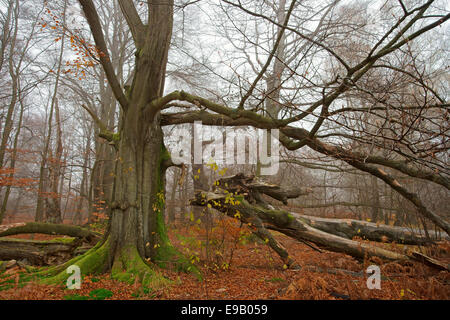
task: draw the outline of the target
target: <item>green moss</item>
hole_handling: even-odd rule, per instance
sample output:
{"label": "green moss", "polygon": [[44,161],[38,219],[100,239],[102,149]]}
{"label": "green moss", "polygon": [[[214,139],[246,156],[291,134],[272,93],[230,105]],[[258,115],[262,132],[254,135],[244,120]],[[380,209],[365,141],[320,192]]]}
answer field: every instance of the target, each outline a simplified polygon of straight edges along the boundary
{"label": "green moss", "polygon": [[120,132],[116,132],[118,133],[113,133],[112,136],[113,141],[117,142],[120,141]]}
{"label": "green moss", "polygon": [[70,275],[66,271],[67,267],[71,265],[77,265],[81,271],[81,275],[94,274],[102,272],[103,270],[109,254],[109,245],[107,241],[103,245],[94,247],[82,255],[74,258],[70,260],[62,265],[51,268],[41,273],[34,274],[37,276],[44,278],[40,281],[45,284],[65,284],[65,282]]}
{"label": "green moss", "polygon": [[9,289],[14,287],[14,285],[10,284],[6,284],[8,285],[4,285],[0,286],[0,291],[8,290]]}
{"label": "green moss", "polygon": [[67,300],[89,300],[89,297],[87,296],[85,296],[77,294],[72,294],[74,295],[68,295],[64,296],[64,299]]}
{"label": "green moss", "polygon": [[151,266],[146,264],[142,259],[139,254],[136,247],[130,245],[129,247],[123,248],[118,258],[115,262],[112,269],[111,276],[114,279],[132,284],[137,280],[142,284],[142,286],[154,289],[158,289],[166,286],[170,284],[170,280],[165,277]]}
{"label": "green moss", "polygon": [[164,143],[161,143],[160,158],[160,163],[161,163],[167,160],[171,159],[171,157],[169,152],[165,146]]}
{"label": "green moss", "polygon": [[60,238],[56,238],[48,241],[51,242],[58,242],[66,244],[71,244],[77,239],[73,237],[68,237],[62,238],[62,237]]}
{"label": "green moss", "polygon": [[89,294],[89,296],[95,300],[103,300],[107,298],[109,298],[113,296],[113,292],[109,290],[102,288],[98,289],[96,289],[91,291]]}
{"label": "green moss", "polygon": [[156,252],[155,261],[161,268],[167,268],[168,264],[174,265],[177,271],[192,272],[201,280],[201,275],[197,267],[193,264],[171,244],[167,232],[166,225],[164,219],[165,200],[164,191],[165,190],[161,174],[164,174],[161,164],[165,161],[170,159],[170,154],[164,144],[165,143],[161,143],[161,147],[159,161],[158,163],[160,170],[157,170],[157,193],[155,201],[156,227],[156,232],[158,236],[158,243],[155,244],[157,248]]}
{"label": "green moss", "polygon": [[258,211],[258,215],[264,217],[264,220],[271,221],[275,224],[279,226],[287,226],[293,221],[293,217],[289,212],[282,210],[271,210],[260,207],[251,206],[248,202],[244,200],[241,204],[249,210],[253,210],[256,208]]}
{"label": "green moss", "polygon": [[16,242],[29,243],[43,243],[41,244],[55,243],[62,242],[60,243],[70,244],[76,239],[71,237],[67,238],[64,238],[60,237],[62,238],[57,238],[49,240],[36,240],[24,239],[10,238],[4,239],[0,239],[0,241]]}

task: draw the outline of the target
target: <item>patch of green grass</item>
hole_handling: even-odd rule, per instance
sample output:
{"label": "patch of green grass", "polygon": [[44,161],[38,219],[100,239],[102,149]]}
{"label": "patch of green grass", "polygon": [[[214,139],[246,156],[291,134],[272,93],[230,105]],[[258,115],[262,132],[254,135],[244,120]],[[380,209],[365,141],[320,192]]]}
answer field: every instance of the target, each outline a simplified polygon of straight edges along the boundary
{"label": "patch of green grass", "polygon": [[13,283],[16,281],[13,279],[8,279],[3,281],[2,280],[2,284]]}
{"label": "patch of green grass", "polygon": [[89,300],[89,296],[85,296],[77,294],[71,294],[73,295],[68,295],[64,296],[64,299],[67,300]]}
{"label": "patch of green grass", "polygon": [[8,285],[4,285],[0,286],[0,291],[7,290],[14,287],[14,285],[10,284],[6,284]]}
{"label": "patch of green grass", "polygon": [[91,291],[89,294],[89,296],[95,300],[104,300],[104,299],[112,297],[113,295],[112,291],[102,288],[98,289],[96,289]]}
{"label": "patch of green grass", "polygon": [[[133,297],[137,298],[142,296],[143,295],[147,295],[153,292],[152,288],[146,287],[142,287],[137,291],[133,293],[132,292],[132,297]],[[156,296],[154,295],[150,296],[152,297]]]}

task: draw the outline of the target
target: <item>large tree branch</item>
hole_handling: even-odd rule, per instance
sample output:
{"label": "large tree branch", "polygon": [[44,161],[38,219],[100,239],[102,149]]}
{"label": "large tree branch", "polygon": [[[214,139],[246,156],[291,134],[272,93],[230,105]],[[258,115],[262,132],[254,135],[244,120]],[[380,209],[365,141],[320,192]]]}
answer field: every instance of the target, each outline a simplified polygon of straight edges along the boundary
{"label": "large tree branch", "polygon": [[[231,108],[209,100],[202,97],[190,94],[184,91],[175,91],[163,97],[156,99],[151,102],[151,109],[162,109],[166,104],[176,100],[188,102],[199,107],[203,107],[219,114],[217,119],[220,119],[221,115],[225,123],[230,120],[223,117],[224,115],[233,120],[237,120],[241,118],[246,118],[241,122],[252,121],[256,124],[256,127],[263,128],[276,128],[283,125],[283,121],[266,117],[255,112],[243,109]],[[205,120],[212,120],[215,115],[211,117],[207,114],[197,114],[205,117]]]}
{"label": "large tree branch", "polygon": [[93,3],[92,0],[78,0],[81,5],[87,21],[91,30],[100,57],[100,61],[105,72],[108,82],[111,87],[115,97],[123,109],[126,110],[128,107],[128,101],[124,94],[114,70],[112,63],[109,57],[108,51],[102,30],[100,19]]}
{"label": "large tree branch", "polygon": [[[421,214],[431,220],[438,226],[442,228],[446,233],[450,235],[450,223],[428,209],[419,198],[417,194],[409,191],[404,187],[395,179],[384,171],[380,169],[365,163],[356,157],[350,152],[341,148],[329,145],[322,142],[315,138],[308,139],[307,145],[314,150],[318,152],[346,162],[352,166],[379,178],[400,194],[406,199],[413,203]],[[301,133],[302,137],[305,133]]]}
{"label": "large tree branch", "polygon": [[136,47],[140,48],[143,42],[143,38],[145,34],[146,30],[145,25],[143,24],[134,4],[131,0],[118,0],[122,12],[126,20],[131,32],[134,41],[136,45]]}
{"label": "large tree branch", "polygon": [[[398,181],[381,169],[371,166],[366,163],[368,157],[334,146],[324,143],[314,137],[310,137],[310,132],[302,128],[288,126],[280,128],[280,132],[288,137],[301,141],[317,152],[321,153],[346,162],[352,166],[362,171],[367,172],[381,179],[404,197],[415,205],[421,214],[428,218],[450,235],[450,224],[434,213],[427,208],[416,194],[408,191],[405,187],[401,186]],[[182,119],[189,118],[190,121],[197,117],[205,124],[210,125],[235,125],[237,119],[240,119],[241,124],[248,124],[260,128],[277,128],[280,124],[275,120],[244,110],[238,110],[219,105],[202,98],[192,96],[183,92],[174,92],[172,96],[181,98],[186,101],[213,109],[213,111],[221,113],[220,115],[210,114],[202,112],[190,113],[183,113]],[[444,186],[448,186],[448,178],[443,177],[435,173],[430,172],[422,173],[404,163],[375,157],[369,158],[375,162],[393,168],[409,175],[439,183]],[[177,120],[180,124],[181,119],[173,116],[171,119]],[[240,116],[241,116],[248,120],[241,119]],[[166,124],[169,119],[165,118]],[[279,140],[284,144],[287,142]],[[246,115],[251,114],[251,118]]]}
{"label": "large tree branch", "polygon": [[[341,160],[347,159],[358,161],[364,163],[370,163],[382,165],[399,171],[409,176],[426,180],[439,184],[450,190],[450,179],[431,170],[416,168],[404,161],[387,159],[379,156],[372,156],[325,144],[316,138],[311,137],[311,132],[301,128],[297,128],[290,126],[282,127],[279,121],[244,110],[238,110],[219,105],[202,98],[198,97],[182,92],[174,92],[160,99],[168,101],[177,98],[181,98],[191,103],[203,106],[221,114],[215,114],[209,113],[203,110],[177,113],[166,113],[161,115],[161,125],[170,125],[186,123],[191,123],[195,121],[201,121],[206,125],[229,126],[240,126],[249,125],[263,129],[280,128],[280,142],[290,150],[298,149],[304,145],[320,145],[324,147],[320,150],[329,150],[328,154]],[[290,140],[289,137],[294,139],[299,141]]]}
{"label": "large tree branch", "polygon": [[105,139],[110,142],[113,142],[115,137],[114,133],[108,130],[107,127],[90,108],[83,104],[81,106],[87,111],[98,127],[100,129],[99,136]]}

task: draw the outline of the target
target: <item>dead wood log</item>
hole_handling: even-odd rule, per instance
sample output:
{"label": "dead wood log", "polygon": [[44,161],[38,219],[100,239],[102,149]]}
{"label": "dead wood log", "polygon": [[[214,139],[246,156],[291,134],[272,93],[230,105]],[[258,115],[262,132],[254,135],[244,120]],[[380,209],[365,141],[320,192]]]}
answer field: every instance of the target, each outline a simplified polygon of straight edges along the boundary
{"label": "dead wood log", "polygon": [[376,256],[388,260],[408,260],[409,258],[405,255],[344,238],[316,229],[297,219],[289,212],[282,210],[267,209],[257,205],[253,205],[248,202],[241,196],[234,196],[232,201],[228,193],[220,194],[216,191],[215,193],[207,192],[198,192],[195,199],[191,201],[191,204],[204,206],[210,204],[213,208],[226,214],[231,217],[237,218],[248,225],[258,236],[258,219],[264,224],[263,228],[275,230],[299,241],[312,242],[320,247],[333,251],[346,253],[359,259],[364,259],[365,256]]}
{"label": "dead wood log", "polygon": [[[322,231],[309,225],[289,212],[282,210],[278,210],[265,202],[257,188],[252,187],[254,177],[240,174],[219,180],[213,192],[197,191],[194,199],[190,200],[192,205],[206,206],[211,207],[231,217],[236,218],[249,225],[253,232],[271,246],[288,266],[292,266],[296,264],[285,249],[270,234],[267,229],[275,230],[304,243],[311,242],[330,251],[343,252],[361,260],[367,257],[375,256],[387,260],[420,260],[417,256],[398,253],[365,243],[352,240]],[[427,263],[442,270],[442,264],[438,263],[434,265],[432,260],[428,258]]]}
{"label": "dead wood log", "polygon": [[38,233],[42,234],[55,235],[65,235],[85,240],[90,243],[96,242],[100,239],[101,235],[97,233],[91,231],[77,226],[61,224],[44,223],[32,222],[27,223],[23,223],[19,224],[7,225],[0,226],[0,237],[22,234]]}
{"label": "dead wood log", "polygon": [[13,259],[14,260],[4,261],[0,261],[0,273],[11,268],[12,268],[17,265],[17,261]]}
{"label": "dead wood log", "polygon": [[69,239],[66,241],[39,241],[19,239],[5,238],[0,240],[0,260],[19,260],[24,261],[28,264],[42,266],[56,264],[69,260],[73,255],[74,251],[80,244],[80,240],[76,239]]}
{"label": "dead wood log", "polygon": [[450,264],[446,264],[437,260],[427,256],[419,252],[412,252],[412,255],[418,260],[429,266],[443,270],[450,270]]}
{"label": "dead wood log", "polygon": [[220,188],[228,190],[229,192],[248,195],[247,200],[252,203],[256,201],[261,202],[260,194],[264,194],[284,203],[286,205],[288,199],[296,198],[302,195],[306,195],[312,192],[312,189],[300,187],[290,188],[284,188],[275,184],[271,184],[259,179],[253,175],[246,175],[242,173],[238,173],[238,174],[218,179],[215,185],[214,189]]}
{"label": "dead wood log", "polygon": [[[429,229],[429,233],[435,236],[432,238],[427,238],[426,236],[404,227],[396,227],[387,225],[352,219],[345,219],[329,218],[315,217],[306,215],[302,215],[291,212],[294,216],[309,225],[315,228],[344,238],[351,239],[356,236],[372,241],[385,242],[393,242],[410,245],[429,245],[435,242],[433,240],[438,240],[436,234]],[[448,235],[443,235],[443,239],[449,240]]]}

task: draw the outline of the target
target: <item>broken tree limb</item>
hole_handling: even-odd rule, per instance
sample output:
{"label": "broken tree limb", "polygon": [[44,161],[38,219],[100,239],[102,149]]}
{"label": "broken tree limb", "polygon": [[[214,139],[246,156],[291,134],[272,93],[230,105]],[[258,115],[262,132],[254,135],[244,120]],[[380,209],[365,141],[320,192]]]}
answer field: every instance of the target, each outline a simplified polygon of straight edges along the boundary
{"label": "broken tree limb", "polygon": [[0,239],[0,260],[25,260],[27,264],[37,265],[41,266],[54,264],[63,262],[71,258],[75,249],[80,245],[80,240],[69,239],[66,241],[38,241],[7,238],[9,239]]}
{"label": "broken tree limb", "polygon": [[[190,200],[192,205],[207,206],[224,213],[228,216],[239,219],[242,222],[248,224],[250,228],[255,234],[259,236],[260,230],[269,229],[275,230],[299,241],[307,243],[312,242],[318,246],[332,251],[346,253],[360,260],[373,256],[392,261],[397,260],[415,260],[423,262],[423,258],[419,259],[417,256],[398,253],[365,243],[355,241],[319,230],[298,219],[292,214],[284,210],[278,210],[273,207],[262,200],[261,195],[256,189],[251,187],[253,177],[241,174],[226,178],[226,184],[224,181],[217,183],[214,192],[197,191],[194,199]],[[432,259],[428,259],[426,263],[442,270],[443,266],[442,262],[433,264]],[[280,253],[272,247],[280,256],[285,262],[287,252],[285,250]],[[264,241],[270,245],[272,239],[268,237]],[[262,221],[263,226],[259,225]],[[228,189],[222,189],[223,186]]]}
{"label": "broken tree limb", "polygon": [[191,201],[191,204],[204,206],[210,204],[213,208],[226,214],[231,217],[238,218],[243,222],[249,224],[250,228],[254,225],[255,217],[259,218],[264,224],[264,228],[274,230],[300,241],[312,242],[319,246],[327,249],[333,251],[346,253],[358,259],[364,259],[365,255],[372,256],[376,256],[388,260],[408,260],[409,258],[405,255],[344,238],[319,230],[310,226],[298,219],[288,212],[283,210],[278,210],[266,209],[260,206],[251,204],[242,197],[234,196],[237,200],[227,201],[228,193],[221,194],[216,193],[206,192],[197,192],[195,200]]}
{"label": "broken tree limb", "polygon": [[242,173],[238,173],[238,174],[218,179],[215,185],[215,188],[220,187],[234,193],[243,194],[248,194],[250,201],[254,198],[258,202],[262,201],[258,195],[263,194],[270,196],[272,198],[282,202],[286,205],[288,199],[297,198],[302,195],[306,195],[312,192],[312,189],[300,187],[292,188],[284,188],[275,184],[271,184],[259,179],[253,175],[246,175]]}
{"label": "broken tree limb", "polygon": [[[393,242],[411,245],[431,245],[437,238],[435,231],[429,230],[429,233],[434,235],[433,239],[430,239],[425,236],[407,228],[401,227],[396,227],[387,225],[352,219],[325,218],[291,213],[297,218],[309,225],[315,228],[344,238],[351,239],[356,236],[372,241],[385,242]],[[447,235],[443,235],[443,239],[450,239]]]}
{"label": "broken tree limb", "polygon": [[442,270],[450,270],[450,265],[449,265],[427,256],[419,252],[412,252],[412,255],[418,260],[429,266],[434,267],[440,268]]}
{"label": "broken tree limb", "polygon": [[22,234],[36,233],[52,235],[66,235],[72,237],[83,239],[91,243],[98,241],[100,239],[101,235],[86,229],[76,226],[61,224],[42,223],[34,222],[28,222],[30,223],[16,224],[9,226],[8,225],[0,226],[0,237]]}
{"label": "broken tree limb", "polygon": [[228,203],[240,204],[240,200],[235,200],[231,194],[228,194],[226,200],[220,195],[211,192],[207,193],[202,193],[201,191],[195,194],[199,196],[195,200],[191,200],[191,204],[204,206],[208,205],[209,201],[212,201],[213,207],[225,213],[231,217],[238,218],[243,223],[247,224],[255,235],[265,242],[268,245],[278,254],[286,266],[292,268],[298,268],[298,265],[294,259],[290,257],[287,251],[272,235],[266,228],[262,216],[259,216],[251,210],[235,210],[235,211],[227,209],[226,204],[220,205],[221,201],[223,200]]}

